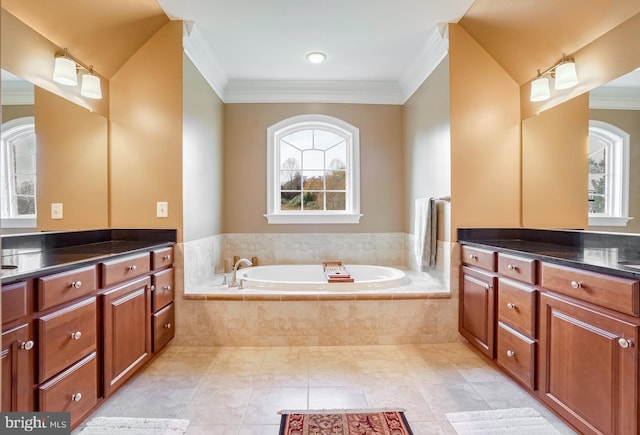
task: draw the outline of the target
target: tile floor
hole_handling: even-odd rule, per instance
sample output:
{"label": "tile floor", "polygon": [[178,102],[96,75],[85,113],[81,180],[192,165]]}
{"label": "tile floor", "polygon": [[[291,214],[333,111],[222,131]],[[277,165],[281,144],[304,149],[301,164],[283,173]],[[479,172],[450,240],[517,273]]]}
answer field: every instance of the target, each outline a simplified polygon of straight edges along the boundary
{"label": "tile floor", "polygon": [[400,407],[406,409],[406,416],[415,434],[455,434],[444,414],[450,412],[523,407],[536,408],[564,434],[574,434],[571,430],[490,363],[463,343],[443,344],[371,346],[275,347],[193,347],[171,346],[100,407],[92,416],[112,416],[182,418],[191,420],[188,435],[210,434],[215,435],[278,435],[279,409],[358,408]]}

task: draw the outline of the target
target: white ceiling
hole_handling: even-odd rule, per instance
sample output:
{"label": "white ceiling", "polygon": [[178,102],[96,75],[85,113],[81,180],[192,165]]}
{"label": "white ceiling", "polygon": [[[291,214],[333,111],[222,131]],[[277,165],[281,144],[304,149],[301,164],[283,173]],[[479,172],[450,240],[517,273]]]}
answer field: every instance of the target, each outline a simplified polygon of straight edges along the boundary
{"label": "white ceiling", "polygon": [[[240,1],[218,0],[157,0],[169,18],[185,20],[185,52],[225,102],[270,102],[315,101],[402,104],[443,59],[447,52],[446,23],[459,21],[475,0],[248,0]],[[325,52],[328,58],[323,64],[315,65],[306,61],[305,55],[313,51]]]}

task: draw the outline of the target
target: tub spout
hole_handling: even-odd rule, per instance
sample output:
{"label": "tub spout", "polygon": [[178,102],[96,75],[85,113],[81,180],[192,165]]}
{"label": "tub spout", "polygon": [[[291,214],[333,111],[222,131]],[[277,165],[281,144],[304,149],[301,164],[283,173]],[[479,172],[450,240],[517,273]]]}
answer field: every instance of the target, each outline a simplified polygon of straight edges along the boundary
{"label": "tub spout", "polygon": [[240,265],[251,266],[252,266],[252,262],[248,259],[242,258],[237,261],[234,265],[231,277],[228,286],[229,288],[238,286],[236,277],[237,271]]}

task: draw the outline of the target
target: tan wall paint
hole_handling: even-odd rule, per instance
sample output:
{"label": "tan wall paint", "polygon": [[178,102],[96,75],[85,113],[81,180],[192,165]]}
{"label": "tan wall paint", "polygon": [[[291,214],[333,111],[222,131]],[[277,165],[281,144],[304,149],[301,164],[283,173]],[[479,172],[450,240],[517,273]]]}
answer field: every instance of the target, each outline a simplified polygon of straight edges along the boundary
{"label": "tan wall paint", "polygon": [[523,223],[524,227],[545,228],[561,228],[582,229],[587,227],[588,203],[587,199],[588,179],[587,175],[588,123],[588,95],[586,94],[524,121],[523,122],[522,138],[523,148]]}
{"label": "tan wall paint", "polygon": [[[224,233],[311,232],[404,232],[405,215],[402,134],[402,107],[388,105],[328,104],[225,104],[224,133],[225,137],[224,154]],[[340,225],[268,225],[265,216],[266,210],[266,131],[268,127],[282,120],[293,116],[311,113],[329,115],[342,119],[360,129],[360,155],[361,211],[364,215],[359,224]]]}
{"label": "tan wall paint", "polygon": [[189,59],[185,55],[184,60],[183,99],[184,103],[183,136],[183,200],[184,238],[185,242],[204,238],[222,233],[223,185],[223,115],[224,105]]}
{"label": "tan wall paint", "polygon": [[[102,228],[108,227],[108,190],[107,167],[105,163],[107,159],[107,119],[36,86],[34,94],[34,108],[37,143],[37,230],[60,230]],[[51,203],[63,203],[63,220],[53,220],[50,217]]]}
{"label": "tan wall paint", "polygon": [[[451,146],[449,96],[449,63],[447,57],[435,70],[403,106],[404,165],[406,184],[406,210],[411,211],[406,215],[405,232],[415,234],[415,199],[422,198],[448,196],[451,192]],[[438,204],[438,240],[450,240],[449,228],[450,222],[450,214],[444,214],[444,204]]]}
{"label": "tan wall paint", "polygon": [[608,231],[640,233],[640,110],[615,110],[593,109],[590,112],[590,119],[602,121],[612,124],[625,131],[630,134],[629,159],[629,216],[635,218],[628,222],[627,227],[589,227],[589,230],[598,231]]}
{"label": "tan wall paint", "polygon": [[451,205],[452,221],[452,239],[456,240],[457,227],[518,227],[520,223],[520,134],[519,87],[503,69],[459,25],[449,25],[449,50],[450,82],[452,201]]}
{"label": "tan wall paint", "polygon": [[[182,240],[182,86],[182,22],[170,22],[163,27],[141,47],[113,77],[111,83],[110,136],[110,223],[113,228],[129,227],[136,228],[178,228],[178,241]],[[167,201],[169,205],[169,218],[156,218],[156,205],[157,201]]]}
{"label": "tan wall paint", "polygon": [[23,117],[28,117],[34,115],[34,105],[2,105],[2,123],[15,119]]}

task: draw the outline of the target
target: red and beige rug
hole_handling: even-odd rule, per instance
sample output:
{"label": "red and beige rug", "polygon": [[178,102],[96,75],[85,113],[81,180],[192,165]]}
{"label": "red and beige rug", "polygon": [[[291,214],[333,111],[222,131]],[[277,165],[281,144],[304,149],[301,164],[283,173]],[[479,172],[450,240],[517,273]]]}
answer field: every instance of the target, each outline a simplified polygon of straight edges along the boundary
{"label": "red and beige rug", "polygon": [[379,410],[369,409],[361,410],[308,410],[280,411],[281,416],[280,435],[386,435],[412,435],[412,432],[402,410],[386,409]]}

